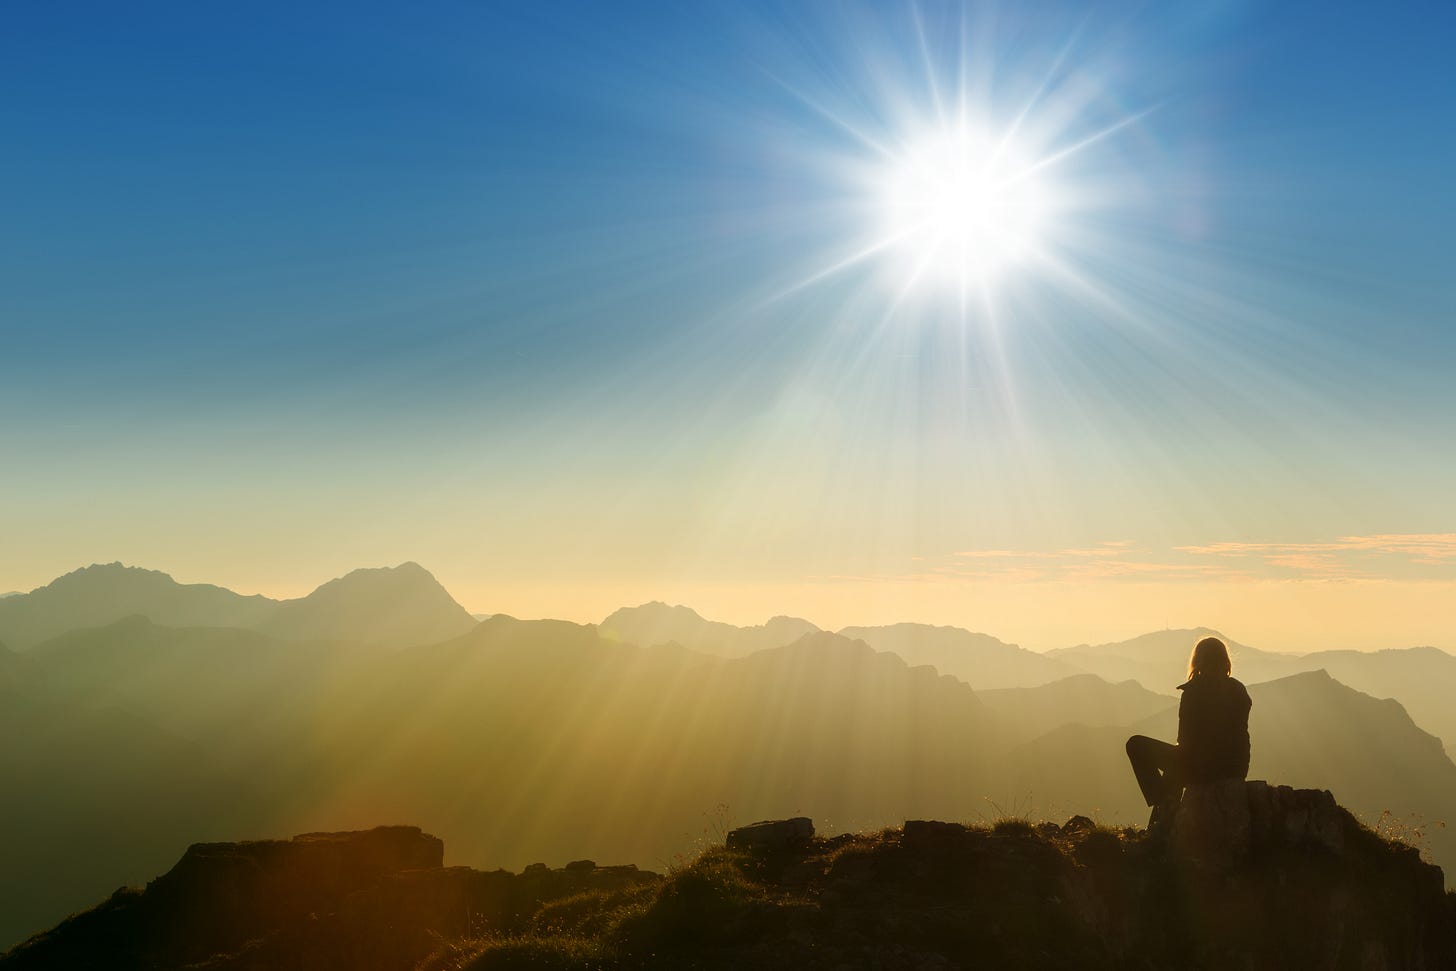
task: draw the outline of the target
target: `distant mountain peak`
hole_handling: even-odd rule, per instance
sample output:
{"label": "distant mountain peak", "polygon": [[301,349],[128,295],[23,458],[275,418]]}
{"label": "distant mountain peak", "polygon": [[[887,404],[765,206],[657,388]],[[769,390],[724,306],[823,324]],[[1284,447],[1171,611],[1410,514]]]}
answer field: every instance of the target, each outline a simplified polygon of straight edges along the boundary
{"label": "distant mountain peak", "polygon": [[304,598],[283,602],[260,628],[266,632],[285,639],[397,646],[411,646],[449,640],[473,629],[478,622],[455,600],[429,571],[411,560],[397,566],[360,568],[322,584]]}
{"label": "distant mountain peak", "polygon": [[180,583],[165,572],[112,562],[92,564],[70,572],[28,593],[0,600],[0,638],[18,649],[27,649],[70,630],[105,626],[132,615],[143,615],[153,623],[170,626],[252,627],[275,609],[277,602],[261,596],[247,596],[207,583]]}
{"label": "distant mountain peak", "polygon": [[634,607],[624,607],[615,611],[598,625],[603,635],[609,639],[650,647],[673,644],[701,653],[729,657],[740,657],[762,650],[784,646],[809,633],[820,631],[817,626],[803,619],[780,615],[761,625],[744,627],[706,619],[690,607],[653,601]]}

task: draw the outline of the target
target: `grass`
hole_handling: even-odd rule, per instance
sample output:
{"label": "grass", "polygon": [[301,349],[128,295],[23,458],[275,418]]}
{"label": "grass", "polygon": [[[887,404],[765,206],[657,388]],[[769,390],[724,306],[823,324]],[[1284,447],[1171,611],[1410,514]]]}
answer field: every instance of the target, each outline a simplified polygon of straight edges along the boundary
{"label": "grass", "polygon": [[726,942],[746,915],[765,905],[769,896],[762,885],[748,874],[755,866],[754,859],[718,846],[709,848],[695,860],[670,871],[661,883],[611,893],[599,892],[578,894],[542,905],[523,933],[481,938],[446,947],[419,966],[419,971],[510,971],[516,969],[613,968],[684,949]]}

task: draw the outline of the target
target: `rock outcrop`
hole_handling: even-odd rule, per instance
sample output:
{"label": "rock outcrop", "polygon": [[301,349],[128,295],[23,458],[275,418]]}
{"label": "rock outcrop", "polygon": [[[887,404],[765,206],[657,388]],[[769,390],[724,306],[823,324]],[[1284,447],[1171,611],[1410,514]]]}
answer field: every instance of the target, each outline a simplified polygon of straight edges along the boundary
{"label": "rock outcrop", "polygon": [[780,851],[807,845],[815,833],[812,821],[806,817],[795,817],[789,819],[773,821],[763,821],[735,829],[727,834],[726,847],[731,850],[762,851]]}
{"label": "rock outcrop", "polygon": [[322,967],[369,971],[475,971],[496,968],[837,968],[948,969],[973,966],[1054,969],[1331,969],[1335,971],[1429,971],[1456,967],[1456,895],[1444,893],[1442,873],[1411,847],[1386,841],[1341,809],[1329,793],[1241,782],[1191,791],[1175,840],[1156,840],[1136,829],[1114,830],[1077,815],[1063,824],[1006,820],[989,827],[919,819],[879,833],[817,837],[808,818],[764,822],[733,831],[728,842],[664,876],[579,859],[557,870],[535,863],[520,874],[443,866],[441,841],[410,827],[303,836],[289,841],[194,845],[173,869],[141,890],[126,890],[0,957],[0,971],[46,969],[128,971],[296,971]]}
{"label": "rock outcrop", "polygon": [[1251,858],[1255,861],[1289,850],[1341,854],[1348,840],[1360,831],[1360,824],[1328,791],[1272,786],[1265,782],[1230,779],[1185,789],[1172,829],[1170,848],[1174,859],[1214,871],[1228,872]]}
{"label": "rock outcrop", "polygon": [[195,844],[172,869],[141,889],[123,888],[98,907],[75,916],[0,956],[0,968],[135,971],[201,966],[213,971],[275,971],[295,968],[332,967],[368,971],[407,971],[446,941],[487,933],[518,931],[545,902],[586,892],[609,892],[656,882],[658,876],[632,866],[602,867],[583,860],[555,870],[539,865],[522,874],[443,866],[443,842],[414,827],[395,826],[357,832],[303,834],[290,840]]}

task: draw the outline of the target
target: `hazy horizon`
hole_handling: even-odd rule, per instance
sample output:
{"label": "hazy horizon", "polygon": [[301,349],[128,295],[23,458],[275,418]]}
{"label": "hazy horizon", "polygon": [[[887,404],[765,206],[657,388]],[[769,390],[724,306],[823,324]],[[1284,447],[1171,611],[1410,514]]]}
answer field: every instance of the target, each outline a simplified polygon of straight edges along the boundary
{"label": "hazy horizon", "polygon": [[[961,628],[987,634],[1029,650],[1041,652],[1083,644],[1114,643],[1160,630],[1213,628],[1232,640],[1269,652],[1302,654],[1337,648],[1368,651],[1414,647],[1436,647],[1455,653],[1449,643],[1413,640],[1407,643],[1391,640],[1391,625],[1376,630],[1386,639],[1364,644],[1352,636],[1336,642],[1312,639],[1300,646],[1247,634],[1241,628],[1197,616],[1171,616],[1166,622],[1140,625],[1122,618],[1124,626],[1098,626],[1079,613],[1059,626],[1041,630],[1066,630],[1069,636],[1041,642],[1018,637],[1014,632],[980,621],[996,612],[992,609],[974,618],[954,609],[944,616],[904,615],[894,613],[899,602],[885,597],[884,604],[831,615],[828,621],[812,612],[790,608],[759,613],[713,609],[722,599],[707,595],[706,604],[659,595],[631,596],[635,588],[627,586],[596,591],[594,601],[600,607],[583,606],[574,611],[550,606],[552,591],[539,591],[528,603],[544,605],[533,611],[494,605],[482,610],[457,594],[445,579],[421,563],[456,601],[473,615],[503,614],[523,619],[559,619],[581,624],[598,624],[617,609],[657,602],[688,607],[707,620],[747,627],[760,625],[776,616],[799,617],[829,632],[851,627],[912,623]],[[259,594],[277,600],[302,598],[322,584],[358,569],[373,569],[400,564],[360,564],[303,586],[261,589],[236,586],[214,577],[184,577],[154,565],[122,562],[123,566],[160,572],[183,584],[211,584],[245,595]],[[0,590],[0,596],[30,592],[58,578],[54,576],[33,586],[15,590]],[[616,600],[610,598],[619,591],[629,596]],[[1077,631],[1088,632],[1081,636],[1070,636]],[[84,566],[104,565],[99,561]]]}

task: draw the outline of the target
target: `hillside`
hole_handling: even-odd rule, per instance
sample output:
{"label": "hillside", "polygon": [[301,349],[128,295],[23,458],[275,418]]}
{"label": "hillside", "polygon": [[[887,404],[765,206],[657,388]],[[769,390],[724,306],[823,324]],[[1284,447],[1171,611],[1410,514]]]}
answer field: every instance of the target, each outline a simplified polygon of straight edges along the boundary
{"label": "hillside", "polygon": [[1456,657],[1432,646],[1405,649],[1364,652],[1341,650],[1324,651],[1300,656],[1295,663],[1300,670],[1323,670],[1337,680],[1375,698],[1395,698],[1419,726],[1449,743],[1456,743],[1456,706],[1451,703],[1456,686]]}
{"label": "hillside", "polygon": [[843,636],[865,641],[877,650],[896,653],[912,664],[927,664],[980,690],[1037,686],[1081,673],[1082,669],[1070,663],[1009,644],[989,635],[952,627],[910,623],[874,627],[849,627],[838,632]]}
{"label": "hillside", "polygon": [[598,629],[604,637],[645,647],[673,644],[706,654],[727,657],[739,657],[761,650],[782,647],[820,629],[806,620],[784,616],[773,617],[763,625],[743,627],[705,619],[689,607],[653,602],[636,607],[620,608],[600,623]]}
{"label": "hillside", "polygon": [[76,630],[41,643],[24,655],[15,676],[28,695],[70,705],[124,710],[217,750],[247,748],[273,742],[270,726],[300,698],[315,698],[321,681],[332,671],[366,662],[375,653],[353,645],[294,644],[250,630],[207,627],[176,628],[159,625],[142,616],[134,615],[104,626]]}
{"label": "hillside", "polygon": [[126,882],[142,879],[175,854],[178,833],[217,838],[229,833],[226,816],[248,787],[231,779],[209,749],[116,708],[95,709],[33,698],[0,688],[0,778],[5,791],[0,801],[0,947],[4,947]]}
{"label": "hillside", "polygon": [[[309,645],[247,631],[161,627],[141,617],[58,637],[17,658],[11,688],[29,703],[11,738],[76,737],[74,745],[41,745],[45,757],[13,762],[3,819],[23,821],[0,829],[0,853],[35,864],[0,875],[0,945],[57,919],[63,902],[137,877],[137,867],[163,866],[163,843],[123,838],[118,819],[171,820],[175,829],[146,829],[157,836],[196,831],[233,839],[409,818],[448,838],[462,861],[508,867],[596,855],[659,869],[733,821],[790,815],[814,808],[831,831],[869,830],[917,817],[985,818],[1006,810],[1052,819],[1083,812],[1119,826],[1147,820],[1121,748],[1133,729],[1172,738],[1177,700],[1083,676],[1034,688],[977,694],[964,682],[826,631],[739,658],[713,657],[671,645],[649,648],[608,640],[590,626],[495,616],[453,639],[410,649]],[[1322,675],[1254,688],[1254,772],[1338,791],[1369,819],[1388,808],[1403,819],[1424,818],[1436,860],[1450,865],[1456,850],[1434,822],[1456,818],[1456,766],[1395,704],[1369,698]],[[75,857],[64,874],[39,865],[68,853],[76,834],[96,834],[92,853]],[[126,719],[95,733],[65,734],[106,710]],[[133,778],[97,766],[157,765]]]}
{"label": "hillside", "polygon": [[977,691],[977,696],[1019,739],[1030,740],[1066,725],[1107,726],[1125,726],[1134,724],[1178,704],[1178,697],[1150,692],[1133,680],[1112,684],[1094,675],[1086,674],[1064,678],[1041,686]]}
{"label": "hillside", "polygon": [[830,633],[809,634],[791,645],[736,659],[709,658],[683,649],[645,648],[603,640],[593,628],[552,621],[522,621],[497,616],[458,640],[396,654],[338,686],[314,712],[306,769],[312,791],[310,817],[363,825],[364,812],[426,821],[433,830],[450,833],[465,858],[518,866],[535,859],[605,854],[651,866],[673,858],[722,812],[741,818],[792,814],[805,805],[829,805],[842,826],[892,819],[896,812],[943,813],[980,802],[1000,735],[978,700],[965,684]]}
{"label": "hillside", "polygon": [[990,826],[914,820],[882,831],[817,838],[809,818],[737,829],[666,875],[580,860],[554,870],[537,863],[518,873],[443,866],[442,842],[412,826],[304,835],[288,841],[192,845],[172,869],[140,889],[124,889],[0,957],[2,971],[52,969],[136,971],[190,967],[226,971],[345,966],[356,971],[458,971],[515,968],[953,968],[957,967],[1210,969],[1313,967],[1341,969],[1450,967],[1456,959],[1456,898],[1442,890],[1442,875],[1405,845],[1387,842],[1363,827],[1324,793],[1249,786],[1250,845],[1229,871],[1209,870],[1173,843],[1154,842],[1138,829],[1111,830],[1078,815],[1062,825],[1007,819]]}

